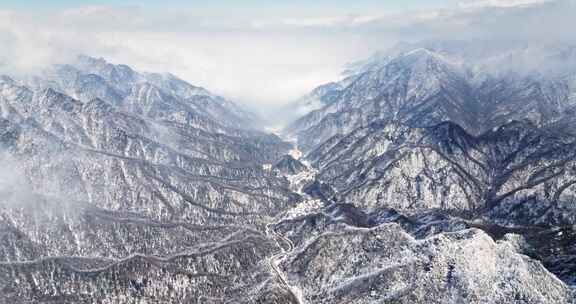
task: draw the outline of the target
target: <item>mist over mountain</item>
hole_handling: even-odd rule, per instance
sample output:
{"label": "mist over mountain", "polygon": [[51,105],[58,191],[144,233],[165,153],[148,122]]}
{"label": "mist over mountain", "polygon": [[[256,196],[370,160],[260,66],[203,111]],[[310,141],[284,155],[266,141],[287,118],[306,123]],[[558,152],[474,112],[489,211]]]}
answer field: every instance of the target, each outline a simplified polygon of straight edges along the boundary
{"label": "mist over mountain", "polygon": [[431,126],[443,121],[455,122],[472,134],[477,135],[510,121],[527,119],[539,125],[546,125],[558,123],[569,118],[573,110],[576,62],[576,47],[569,45],[517,45],[503,49],[480,51],[485,42],[434,41],[414,44],[403,43],[385,52],[378,53],[367,60],[348,65],[346,76],[342,81],[321,86],[308,97],[294,106],[303,107],[316,103],[321,107],[300,118],[288,128],[289,132],[302,135],[301,146],[311,148],[335,135],[348,133],[354,129],[376,120],[395,120],[415,126]]}
{"label": "mist over mountain", "polygon": [[576,39],[569,29],[576,7],[573,0],[472,1],[400,3],[360,0],[356,3],[252,2],[241,5],[223,0],[187,5],[168,0],[164,4],[126,3],[72,8],[58,1],[46,6],[20,1],[0,11],[0,151],[0,303],[247,303],[275,304],[470,303],[576,304],[576,65]]}
{"label": "mist over mountain", "polygon": [[[230,101],[169,74],[142,73],[123,65],[81,55],[72,63],[52,66],[27,77],[2,77],[0,84],[1,140],[3,172],[0,176],[1,258],[0,294],[3,301],[79,303],[139,303],[393,303],[572,303],[576,252],[574,247],[576,134],[572,133],[575,89],[573,47],[526,47],[478,53],[470,42],[433,41],[401,45],[346,67],[344,80],[323,85],[294,104],[316,108],[290,124],[279,136],[257,130],[256,116]],[[536,51],[550,69],[534,69],[526,64]]]}

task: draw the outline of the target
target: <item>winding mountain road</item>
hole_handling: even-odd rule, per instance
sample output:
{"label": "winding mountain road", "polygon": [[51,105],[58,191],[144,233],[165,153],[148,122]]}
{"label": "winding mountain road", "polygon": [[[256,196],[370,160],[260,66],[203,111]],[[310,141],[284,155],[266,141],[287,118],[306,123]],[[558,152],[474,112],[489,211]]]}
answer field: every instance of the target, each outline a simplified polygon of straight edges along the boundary
{"label": "winding mountain road", "polygon": [[[266,224],[265,229],[265,234],[269,237],[274,239],[280,249],[280,251],[267,259],[266,262],[271,272],[275,274],[279,281],[289,293],[292,301],[292,303],[301,304],[305,303],[301,296],[302,292],[298,289],[290,285],[283,271],[278,266],[288,255],[294,251],[295,247],[291,240],[276,232],[273,226],[279,223],[276,219],[272,219],[270,223]],[[272,130],[270,131],[286,141],[292,143],[293,147],[288,153],[290,155],[295,159],[299,160],[303,155],[302,151],[299,150],[296,138],[289,138],[277,130]],[[293,189],[295,192],[302,193],[301,189]],[[300,188],[303,185],[296,185]]]}
{"label": "winding mountain road", "polygon": [[[292,241],[282,235],[277,233],[272,227],[276,223],[270,223],[266,225],[265,232],[269,237],[273,237],[281,251],[267,259],[268,266],[271,270],[276,275],[280,282],[286,289],[290,294],[294,303],[301,304],[306,303],[301,299],[300,292],[290,285],[287,280],[285,275],[278,265],[284,258],[294,250],[294,245]],[[289,247],[286,250],[281,243],[283,243]]]}

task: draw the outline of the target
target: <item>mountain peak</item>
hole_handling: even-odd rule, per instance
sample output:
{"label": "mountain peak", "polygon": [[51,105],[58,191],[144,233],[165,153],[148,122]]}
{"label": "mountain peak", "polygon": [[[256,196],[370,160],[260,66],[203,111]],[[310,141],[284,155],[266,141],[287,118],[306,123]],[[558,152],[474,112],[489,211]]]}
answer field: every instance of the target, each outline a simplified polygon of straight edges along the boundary
{"label": "mountain peak", "polygon": [[83,54],[81,54],[77,56],[77,60],[83,62],[92,63],[96,63],[107,64],[108,62],[102,57],[98,57],[98,58],[90,56]]}
{"label": "mountain peak", "polygon": [[5,75],[0,75],[0,84],[5,84],[14,85],[15,83],[15,81],[11,78]]}
{"label": "mountain peak", "polygon": [[96,58],[84,55],[78,55],[75,67],[76,67],[85,73],[90,73],[98,75],[113,83],[120,83],[124,82],[131,83],[135,82],[138,78],[138,74],[133,69],[126,65],[122,64],[117,65],[110,63],[103,58]]}
{"label": "mountain peak", "polygon": [[71,111],[76,108],[81,106],[83,103],[70,97],[51,88],[47,88],[39,91],[36,98],[38,105],[51,109],[55,109],[55,108],[67,111]]}
{"label": "mountain peak", "polygon": [[111,112],[114,110],[113,106],[106,102],[100,99],[96,98],[85,104],[84,103],[83,110],[86,112],[103,114]]}
{"label": "mountain peak", "polygon": [[290,155],[286,155],[273,167],[278,170],[284,174],[293,175],[297,174],[307,169],[307,167],[301,162]]}
{"label": "mountain peak", "polygon": [[425,64],[427,65],[431,64],[438,65],[450,66],[454,66],[454,63],[444,56],[438,53],[426,48],[419,48],[403,53],[394,59],[392,61],[400,62],[405,65],[409,65],[409,66]]}
{"label": "mountain peak", "polygon": [[420,47],[407,52],[405,52],[403,56],[408,57],[406,56],[425,57],[435,57],[439,55],[427,48]]}

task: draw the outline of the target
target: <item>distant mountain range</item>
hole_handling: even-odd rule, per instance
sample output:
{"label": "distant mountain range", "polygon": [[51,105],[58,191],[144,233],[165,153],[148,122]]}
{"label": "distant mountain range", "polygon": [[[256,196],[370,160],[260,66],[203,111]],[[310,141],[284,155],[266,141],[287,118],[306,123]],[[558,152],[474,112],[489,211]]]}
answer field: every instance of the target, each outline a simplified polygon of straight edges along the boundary
{"label": "distant mountain range", "polygon": [[[460,231],[465,227],[478,227],[489,233],[515,232],[530,240],[523,253],[537,257],[568,282],[574,282],[576,248],[565,244],[574,242],[572,228],[545,246],[537,235],[574,226],[576,218],[574,201],[576,188],[575,129],[574,115],[576,108],[576,48],[568,46],[516,46],[502,49],[484,48],[479,43],[434,41],[414,44],[401,44],[392,49],[348,66],[342,81],[321,86],[295,104],[306,106],[315,102],[317,109],[296,120],[284,132],[296,138],[307,159],[318,172],[317,180],[332,187],[334,202],[359,208],[364,223],[398,222],[418,237],[435,235],[441,231]],[[440,210],[443,220],[425,215],[431,210]],[[402,217],[389,217],[390,210],[403,213]]]}
{"label": "distant mountain range", "polygon": [[576,138],[573,115],[576,111],[576,48],[565,46],[489,46],[481,43],[436,41],[401,45],[345,67],[344,79],[320,86],[293,104],[302,115],[277,136],[256,129],[258,117],[232,102],[169,74],[144,73],[83,55],[70,64],[52,66],[36,74],[20,78],[0,76],[0,202],[0,303],[522,303],[575,303],[576,267]]}
{"label": "distant mountain range", "polygon": [[[302,147],[309,150],[337,134],[345,134],[376,120],[401,122],[420,127],[432,126],[444,121],[451,121],[461,126],[469,133],[477,135],[514,120],[528,119],[540,126],[569,123],[573,115],[576,101],[576,47],[564,47],[536,48],[522,47],[509,50],[503,53],[487,53],[481,57],[476,50],[464,43],[443,45],[436,42],[419,45],[401,45],[391,50],[351,66],[347,72],[348,76],[339,83],[331,83],[314,90],[309,97],[319,101],[323,106],[292,123],[287,131],[298,136]],[[537,69],[542,66],[549,68]]]}
{"label": "distant mountain range", "polygon": [[19,81],[3,76],[0,85],[0,141],[2,149],[1,168],[10,168],[0,174],[1,209],[0,214],[0,295],[1,301],[79,303],[126,303],[151,296],[159,302],[195,301],[202,296],[223,297],[251,281],[249,271],[271,252],[275,243],[255,227],[299,198],[290,189],[287,181],[265,170],[263,166],[281,158],[292,147],[275,136],[250,129],[251,115],[232,103],[170,75],[138,73],[126,66],[109,64],[100,59],[82,57],[76,65],[56,66],[40,75]]}

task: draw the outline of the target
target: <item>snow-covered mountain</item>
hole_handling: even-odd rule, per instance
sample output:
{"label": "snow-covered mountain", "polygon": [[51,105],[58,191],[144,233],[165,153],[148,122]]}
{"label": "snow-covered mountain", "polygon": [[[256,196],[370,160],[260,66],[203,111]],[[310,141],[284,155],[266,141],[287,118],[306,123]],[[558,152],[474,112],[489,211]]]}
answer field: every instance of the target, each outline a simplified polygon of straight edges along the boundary
{"label": "snow-covered mountain", "polygon": [[[44,88],[52,88],[79,100],[88,102],[96,98],[104,100],[126,111],[140,114],[153,119],[167,120],[197,126],[211,125],[212,130],[223,131],[215,128],[226,127],[248,129],[253,128],[256,117],[232,102],[211,93],[203,88],[194,86],[170,74],[148,73],[139,73],[125,65],[114,65],[103,60],[85,56],[79,56],[76,63],[54,66],[37,75],[24,80],[25,84],[36,90]],[[217,127],[214,123],[222,125]]]}
{"label": "snow-covered mountain", "polygon": [[0,76],[0,303],[363,303],[574,303],[575,242],[576,204],[576,135],[571,132],[574,95],[569,77],[548,74],[533,78],[521,74],[477,72],[481,64],[465,64],[463,53],[457,56],[420,46],[405,46],[349,67],[347,79],[320,87],[298,103],[318,108],[297,121],[288,129],[298,137],[297,146],[252,127],[254,116],[231,102],[169,74],[140,73],[127,66],[81,56],[76,63],[55,66],[23,79]]}
{"label": "snow-covered mountain", "polygon": [[233,122],[245,119],[225,100],[209,95],[203,90],[171,78],[155,80],[165,88],[140,80],[141,75],[124,66],[112,66],[97,60],[92,75],[71,67],[55,67],[59,73],[65,70],[73,73],[52,75],[50,80],[36,78],[33,87],[5,76],[0,80],[0,194],[0,302],[117,303],[135,303],[144,299],[160,303],[179,303],[204,298],[230,298],[246,285],[255,286],[267,278],[252,278],[262,260],[272,253],[276,245],[259,228],[268,220],[300,197],[291,191],[287,181],[264,169],[264,165],[278,161],[292,147],[275,136],[251,130],[233,128]]}
{"label": "snow-covered mountain", "polygon": [[[465,42],[426,42],[415,44],[404,44],[347,67],[345,81],[321,87],[335,89],[323,91],[330,100],[292,123],[284,132],[297,138],[298,146],[305,151],[305,158],[317,172],[316,183],[330,185],[330,190],[326,192],[330,202],[319,214],[301,220],[306,223],[332,222],[322,217],[335,205],[352,206],[353,213],[341,213],[335,218],[349,225],[371,228],[383,223],[397,223],[416,238],[433,238],[439,234],[478,227],[499,241],[509,232],[522,235],[521,251],[541,260],[547,268],[571,284],[576,281],[573,262],[576,252],[573,246],[566,243],[574,240],[572,227],[576,222],[575,194],[576,186],[574,145],[576,141],[573,113],[576,108],[576,61],[573,55],[575,48],[551,46],[478,49]],[[294,227],[307,231],[296,236],[292,230],[285,231],[307,246],[316,228],[304,228],[299,221]],[[310,297],[326,297],[334,301],[346,298],[347,294],[334,298],[320,289]],[[357,288],[334,281],[325,287],[336,290]],[[542,236],[556,234],[563,240],[543,244]],[[453,303],[481,301],[482,297],[470,299],[454,295]],[[451,302],[442,295],[433,295],[441,303]],[[365,272],[365,280],[381,274]],[[385,268],[388,274],[402,271]],[[357,279],[360,275],[350,277],[350,285]],[[366,290],[365,296],[379,293]],[[484,301],[494,303],[499,301],[492,298]],[[315,281],[315,287],[325,284]]]}
{"label": "snow-covered mountain", "polygon": [[[524,48],[508,50],[504,54],[488,52],[482,57],[463,46],[458,47],[424,43],[420,45],[401,45],[384,54],[380,54],[354,66],[347,78],[339,85],[329,84],[337,89],[324,92],[330,101],[320,108],[307,114],[291,124],[287,131],[298,137],[302,148],[310,150],[335,135],[346,134],[373,121],[384,120],[401,121],[417,127],[430,126],[445,121],[455,122],[473,134],[479,134],[513,120],[521,120],[527,118],[540,125],[554,123],[573,115],[576,99],[576,56],[572,47]],[[538,62],[529,61],[535,57]]]}

